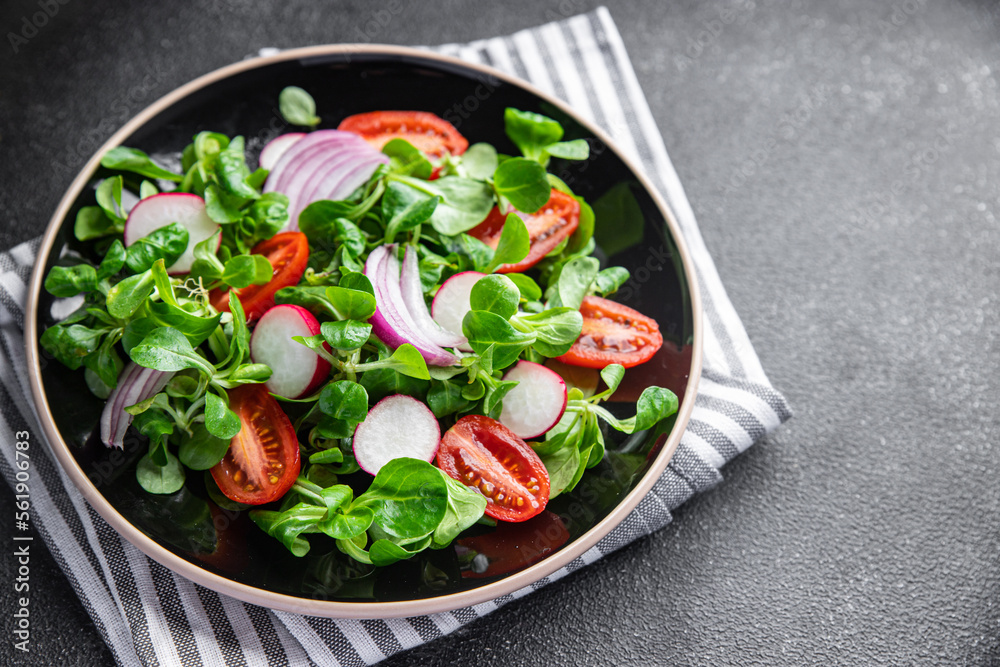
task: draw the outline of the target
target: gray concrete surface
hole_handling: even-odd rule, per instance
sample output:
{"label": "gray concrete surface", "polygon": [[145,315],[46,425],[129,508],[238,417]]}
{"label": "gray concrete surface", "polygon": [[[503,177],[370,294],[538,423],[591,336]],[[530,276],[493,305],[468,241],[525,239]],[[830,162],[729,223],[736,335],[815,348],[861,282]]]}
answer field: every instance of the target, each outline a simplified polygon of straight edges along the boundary
{"label": "gray concrete surface", "polygon": [[[683,507],[671,526],[450,636],[388,661],[386,665],[879,664],[1000,664],[998,431],[1000,215],[1000,6],[970,1],[659,2],[609,3],[720,273],[774,384],[788,395],[797,417],[728,467],[723,485]],[[15,54],[6,37],[0,45],[0,246],[37,236],[71,178],[93,149],[139,108],[194,77],[265,47],[357,40],[356,28],[374,11],[371,3],[231,0],[131,4],[70,1]],[[377,41],[410,44],[462,41],[520,29],[597,6],[590,0],[412,3],[376,36]],[[33,560],[34,652],[18,665],[101,665],[111,658],[50,558]],[[37,10],[34,0],[8,0],[0,11],[3,35]],[[12,497],[0,491],[0,527],[11,532]],[[0,559],[0,581],[11,581],[10,559]],[[735,13],[732,22],[715,21],[726,7]]]}

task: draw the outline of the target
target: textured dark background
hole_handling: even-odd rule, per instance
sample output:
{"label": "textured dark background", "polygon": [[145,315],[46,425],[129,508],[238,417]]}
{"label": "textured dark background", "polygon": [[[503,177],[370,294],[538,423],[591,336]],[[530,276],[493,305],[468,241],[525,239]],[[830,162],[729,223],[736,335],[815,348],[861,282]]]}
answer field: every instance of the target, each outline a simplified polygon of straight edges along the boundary
{"label": "textured dark background", "polygon": [[[683,507],[670,527],[443,639],[390,660],[387,665],[824,664],[1000,664],[997,451],[1000,352],[998,322],[1000,170],[1000,6],[964,0],[665,3],[652,1],[609,4],[723,279],[774,384],[789,397],[797,417],[726,468],[726,483]],[[0,19],[0,247],[39,235],[75,170],[128,117],[175,86],[266,47],[352,41],[380,3],[228,0],[125,3],[70,1],[15,54],[6,35],[39,9],[35,0],[4,0]],[[596,7],[592,0],[411,3],[373,41],[427,45],[502,34]],[[111,657],[53,561],[36,550],[32,566],[33,651],[26,665],[102,665]],[[13,559],[0,557],[0,596],[8,619]],[[6,486],[0,493],[0,535],[12,532],[12,499]],[[10,661],[9,621],[3,621],[0,657]],[[734,11],[730,23],[715,21],[726,8]]]}

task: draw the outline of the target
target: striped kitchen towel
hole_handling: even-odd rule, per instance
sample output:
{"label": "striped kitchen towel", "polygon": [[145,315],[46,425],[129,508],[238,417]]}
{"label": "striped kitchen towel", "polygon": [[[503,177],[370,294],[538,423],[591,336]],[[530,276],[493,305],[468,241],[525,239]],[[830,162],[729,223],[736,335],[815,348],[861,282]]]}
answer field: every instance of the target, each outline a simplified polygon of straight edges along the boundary
{"label": "striped kitchen towel", "polygon": [[[32,448],[31,491],[34,524],[121,665],[372,665],[387,656],[439,637],[670,522],[670,510],[722,480],[718,469],[790,416],[784,398],[771,387],[744,329],[725,292],[630,63],[621,38],[606,8],[600,10],[503,37],[435,49],[471,62],[487,64],[527,80],[562,99],[603,128],[639,163],[660,189],[678,219],[696,268],[704,304],[704,373],[689,426],[668,469],[635,511],[591,551],[551,576],[511,596],[455,612],[414,618],[367,621],[314,618],[260,608],[204,589],[160,566],[115,533],[85,502],[42,447]],[[22,335],[26,284],[37,250],[38,241],[21,244],[0,257],[0,432],[41,434],[30,407]],[[18,463],[14,446],[4,446],[0,460],[0,472],[13,487]]]}

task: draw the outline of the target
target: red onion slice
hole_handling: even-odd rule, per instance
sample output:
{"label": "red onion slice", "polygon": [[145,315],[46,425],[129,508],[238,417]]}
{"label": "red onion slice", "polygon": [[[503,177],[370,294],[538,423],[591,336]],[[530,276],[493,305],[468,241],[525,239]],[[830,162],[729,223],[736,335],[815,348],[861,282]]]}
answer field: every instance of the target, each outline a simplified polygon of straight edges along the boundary
{"label": "red onion slice", "polygon": [[270,174],[264,188],[266,192],[281,192],[289,198],[289,230],[298,230],[298,215],[311,203],[320,199],[343,200],[370,179],[378,165],[388,163],[389,158],[374,148],[356,134],[335,130],[321,130],[310,134],[290,146],[278,160]]}
{"label": "red onion slice", "polygon": [[416,326],[418,331],[423,332],[430,341],[442,347],[457,347],[468,342],[464,336],[446,330],[432,319],[423,296],[423,290],[420,278],[418,252],[408,245],[405,250],[403,265],[399,283],[403,302]]}
{"label": "red onion slice", "polygon": [[394,255],[395,245],[379,246],[371,252],[366,262],[365,273],[373,283],[377,307],[376,312],[370,320],[376,335],[389,346],[396,347],[404,343],[410,343],[420,351],[426,362],[431,365],[444,366],[451,365],[457,361],[456,357],[428,339],[414,323],[407,310],[399,288],[399,264]]}
{"label": "red onion slice", "polygon": [[166,372],[145,368],[131,362],[120,375],[118,384],[109,397],[101,417],[101,438],[106,446],[122,449],[126,432],[134,417],[126,412],[125,408],[148,399],[160,392],[174,374],[173,372]]}
{"label": "red onion slice", "polygon": [[291,146],[279,159],[270,173],[264,188],[265,192],[277,191],[281,192],[285,183],[285,179],[289,166],[315,153],[323,151],[325,146],[330,146],[350,140],[349,133],[333,130],[320,130],[309,134]]}

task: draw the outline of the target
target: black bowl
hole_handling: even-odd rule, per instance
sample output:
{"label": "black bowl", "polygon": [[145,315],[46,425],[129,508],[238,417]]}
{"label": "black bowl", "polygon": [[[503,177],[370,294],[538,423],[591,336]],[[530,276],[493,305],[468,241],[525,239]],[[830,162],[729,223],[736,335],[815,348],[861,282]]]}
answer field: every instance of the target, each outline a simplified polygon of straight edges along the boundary
{"label": "black bowl", "polygon": [[[349,617],[405,616],[456,609],[510,593],[546,576],[592,547],[631,511],[663,471],[689,418],[701,365],[700,310],[693,269],[673,218],[653,188],[602,132],[583,121],[561,102],[495,70],[405,48],[333,46],[303,49],[236,64],[200,78],[156,102],[119,130],[85,167],[66,194],[48,228],[32,280],[26,331],[32,388],[45,431],[60,462],[86,498],[113,527],[153,559],[203,585],[256,604],[314,615]],[[287,85],[301,86],[313,93],[325,127],[334,127],[346,115],[380,109],[429,110],[451,121],[471,141],[489,141],[502,152],[517,152],[502,130],[506,106],[543,113],[562,121],[567,139],[584,138],[591,144],[591,158],[581,162],[554,161],[550,168],[597,209],[598,257],[635,270],[653,258],[667,269],[656,274],[656,286],[627,283],[616,298],[658,320],[666,343],[649,363],[629,372],[610,409],[634,414],[634,401],[643,387],[653,383],[672,389],[682,399],[678,415],[660,428],[625,438],[610,431],[607,457],[572,492],[555,499],[542,516],[507,532],[481,528],[477,546],[509,554],[510,571],[481,579],[460,566],[461,547],[428,552],[386,568],[361,567],[340,554],[332,542],[314,538],[310,554],[299,560],[253,525],[244,514],[224,510],[210,500],[200,479],[191,479],[183,490],[170,496],[147,495],[135,482],[134,467],[146,443],[133,433],[123,451],[106,449],[94,434],[103,404],[86,389],[82,371],[72,371],[51,360],[37,344],[39,333],[52,323],[54,299],[40,287],[49,267],[68,254],[88,255],[93,250],[73,239],[73,220],[80,207],[94,204],[94,185],[106,175],[98,164],[100,155],[113,146],[126,144],[168,161],[202,129],[244,136],[252,156],[272,137],[289,130],[277,110],[278,93]]]}

